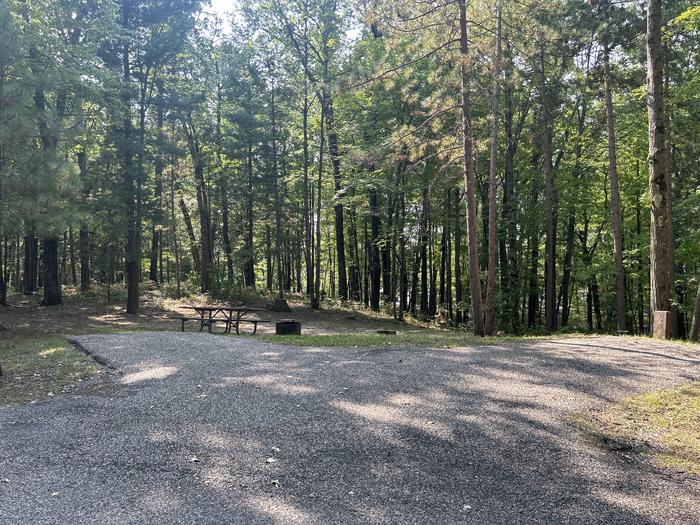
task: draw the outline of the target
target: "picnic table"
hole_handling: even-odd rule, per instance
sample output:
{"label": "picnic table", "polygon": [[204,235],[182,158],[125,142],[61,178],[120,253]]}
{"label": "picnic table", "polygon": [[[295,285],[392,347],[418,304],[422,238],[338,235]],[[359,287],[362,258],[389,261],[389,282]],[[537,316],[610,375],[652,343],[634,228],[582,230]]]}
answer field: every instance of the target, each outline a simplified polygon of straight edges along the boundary
{"label": "picnic table", "polygon": [[191,320],[200,322],[200,333],[206,327],[211,334],[213,325],[217,322],[221,322],[225,323],[224,334],[229,334],[234,326],[236,334],[240,334],[240,323],[248,323],[253,324],[253,334],[257,333],[257,325],[260,323],[267,323],[267,320],[245,318],[247,315],[265,310],[266,309],[246,306],[236,306],[198,305],[196,306],[185,306],[186,309],[192,310],[198,314],[198,317],[180,317],[176,319],[181,320],[181,329],[184,333],[185,322]]}

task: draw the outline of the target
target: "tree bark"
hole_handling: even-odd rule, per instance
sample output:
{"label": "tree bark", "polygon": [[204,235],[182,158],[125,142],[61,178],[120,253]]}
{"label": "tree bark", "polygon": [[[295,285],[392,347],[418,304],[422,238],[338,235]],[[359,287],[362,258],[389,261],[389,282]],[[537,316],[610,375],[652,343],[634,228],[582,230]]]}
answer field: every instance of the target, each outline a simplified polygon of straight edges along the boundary
{"label": "tree bark", "polygon": [[23,287],[23,294],[33,294],[37,292],[38,269],[38,239],[32,229],[32,232],[24,237],[24,264]]}
{"label": "tree bark", "polygon": [[616,293],[616,311],[617,329],[620,334],[626,331],[625,282],[625,274],[623,261],[622,226],[617,166],[616,145],[610,66],[608,45],[603,46],[603,65],[607,134],[609,170],[611,193],[611,208],[614,246]]}
{"label": "tree bark", "polygon": [[455,325],[460,325],[463,321],[463,294],[462,271],[462,229],[462,216],[460,208],[460,201],[459,190],[457,190],[455,200],[455,213],[454,236],[454,260],[455,298],[456,308],[455,321]]}
{"label": "tree bark", "polygon": [[375,311],[379,311],[380,301],[381,274],[380,259],[380,249],[378,245],[380,230],[379,214],[376,188],[371,187],[369,191],[369,205],[371,221],[370,268],[370,308]]}
{"label": "tree bark", "polygon": [[336,253],[338,265],[338,286],[339,296],[341,300],[348,300],[348,292],[345,249],[344,220],[344,211],[342,201],[342,195],[343,191],[341,177],[339,148],[334,119],[333,101],[327,93],[327,88],[324,87],[324,95],[323,95],[325,110],[328,145],[328,150],[333,170],[334,188],[335,192],[334,201],[335,227]]}
{"label": "tree bark", "polygon": [[59,273],[58,239],[54,237],[42,240],[43,252],[44,284],[42,305],[47,306],[62,305],[61,283]]}
{"label": "tree bark", "polygon": [[244,269],[244,283],[246,287],[255,288],[255,262],[254,239],[254,187],[253,164],[253,155],[252,146],[249,142],[247,150],[247,161],[246,165],[247,177],[246,197],[245,206],[245,217],[246,227],[244,239],[244,250],[245,254]]}
{"label": "tree bark", "polygon": [[667,164],[666,135],[663,95],[663,51],[661,35],[662,31],[662,0],[647,0],[647,33],[646,38],[647,60],[647,97],[649,148],[648,157],[651,210],[650,266],[651,274],[651,311],[671,311],[672,276],[671,201],[671,181]]}
{"label": "tree bark", "polygon": [[180,299],[181,293],[181,261],[179,245],[177,234],[177,222],[175,208],[175,173],[174,162],[171,161],[170,178],[170,207],[171,231],[170,229],[175,258],[176,288],[176,298]]}
{"label": "tree bark", "polygon": [[179,202],[179,206],[185,222],[186,228],[190,242],[190,248],[195,272],[199,273],[201,260],[200,258],[198,245],[191,219],[191,216],[183,197],[180,195]]}
{"label": "tree bark", "polygon": [[463,156],[463,170],[466,192],[467,231],[470,277],[470,289],[473,324],[475,335],[484,335],[478,249],[475,189],[475,176],[473,164],[473,140],[471,122],[470,93],[470,82],[468,68],[468,50],[466,0],[459,0],[460,52],[461,99],[462,121]]}
{"label": "tree bark", "polygon": [[495,291],[496,275],[496,255],[497,249],[496,226],[497,204],[496,206],[498,163],[498,126],[500,93],[501,51],[501,6],[499,1],[496,8],[496,46],[493,76],[493,89],[491,107],[491,134],[490,155],[488,223],[488,260],[487,283],[485,306],[484,333],[489,336],[493,333],[494,321],[494,311],[493,307]]}
{"label": "tree bark", "polygon": [[698,341],[700,329],[700,283],[699,283],[694,305],[691,328],[689,334],[689,339],[692,341]]}
{"label": "tree bark", "polygon": [[183,120],[183,126],[193,166],[196,188],[197,204],[200,226],[201,263],[200,261],[201,292],[208,292],[212,287],[213,244],[212,225],[210,213],[209,199],[204,174],[204,159],[191,114]]}
{"label": "tree bark", "polygon": [[[133,155],[130,89],[128,87],[131,81],[130,51],[129,40],[125,39],[122,44],[122,72],[123,76],[122,107],[124,114],[122,129],[122,162],[127,230],[127,240],[124,266],[127,288],[127,299],[126,314],[137,314],[139,307],[140,261],[140,246],[138,232],[136,202],[136,194],[133,167]],[[122,28],[128,31],[130,28],[130,9],[133,3],[127,0],[121,1]]]}
{"label": "tree bark", "polygon": [[421,276],[420,287],[420,312],[424,315],[428,314],[428,256],[427,247],[429,242],[428,225],[429,201],[428,187],[423,188],[423,208],[421,222],[420,249],[420,272]]}
{"label": "tree bark", "polygon": [[546,210],[547,210],[546,231],[545,295],[545,330],[549,333],[556,331],[558,322],[558,313],[556,307],[556,209],[552,155],[552,125],[550,111],[550,104],[546,80],[544,42],[541,42],[540,55],[540,90],[543,132],[543,167],[545,178]]}
{"label": "tree bark", "polygon": [[[272,164],[274,183],[275,217],[275,262],[277,269],[277,276],[278,284],[277,297],[278,301],[284,301],[284,290],[283,273],[281,255],[282,246],[281,245],[281,226],[282,200],[280,194],[280,177],[278,165],[277,144],[276,100],[274,70],[273,72],[271,98],[271,130],[272,152]],[[283,308],[280,303],[278,307]]]}

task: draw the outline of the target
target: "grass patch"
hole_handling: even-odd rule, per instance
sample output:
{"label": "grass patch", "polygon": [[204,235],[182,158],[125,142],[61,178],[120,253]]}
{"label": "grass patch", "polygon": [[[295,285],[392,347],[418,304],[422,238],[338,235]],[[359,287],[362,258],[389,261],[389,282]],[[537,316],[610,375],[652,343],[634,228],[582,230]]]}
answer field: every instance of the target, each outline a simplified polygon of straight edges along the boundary
{"label": "grass patch", "polygon": [[605,446],[609,443],[634,443],[646,445],[651,451],[656,462],[665,467],[700,475],[700,380],[685,385],[628,397],[602,413],[590,418],[577,418],[577,422],[583,427],[587,435],[595,437],[598,444]]}
{"label": "grass patch", "polygon": [[52,396],[71,391],[80,385],[83,381],[100,373],[102,367],[92,359],[69,344],[65,339],[58,337],[44,337],[40,338],[11,338],[3,340],[0,344],[0,364],[5,375],[0,376],[0,405],[5,405],[42,400]]}
{"label": "grass patch", "polygon": [[366,333],[355,334],[351,333],[291,336],[281,336],[269,334],[254,336],[261,339],[278,344],[305,347],[341,347],[345,348],[362,347],[383,347],[398,346],[436,348],[456,348],[471,345],[496,345],[511,340],[523,340],[523,337],[476,337],[467,333],[430,331],[402,332],[398,331],[397,335]]}

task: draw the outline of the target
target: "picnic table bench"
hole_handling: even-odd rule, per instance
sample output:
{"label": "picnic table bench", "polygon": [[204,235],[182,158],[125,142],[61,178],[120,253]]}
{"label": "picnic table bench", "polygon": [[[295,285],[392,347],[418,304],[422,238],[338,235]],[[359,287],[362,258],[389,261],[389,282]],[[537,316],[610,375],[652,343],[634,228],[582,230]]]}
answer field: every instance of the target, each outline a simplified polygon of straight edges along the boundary
{"label": "picnic table bench", "polygon": [[271,322],[269,320],[265,320],[253,318],[244,318],[249,314],[264,311],[264,309],[245,306],[187,306],[183,308],[195,311],[198,316],[183,316],[174,318],[181,322],[181,331],[185,332],[185,323],[189,321],[198,322],[200,333],[206,327],[209,333],[212,333],[213,326],[217,323],[224,323],[224,334],[229,334],[235,327],[235,332],[240,335],[240,327],[241,323],[248,323],[253,325],[253,335],[257,332],[258,324]]}

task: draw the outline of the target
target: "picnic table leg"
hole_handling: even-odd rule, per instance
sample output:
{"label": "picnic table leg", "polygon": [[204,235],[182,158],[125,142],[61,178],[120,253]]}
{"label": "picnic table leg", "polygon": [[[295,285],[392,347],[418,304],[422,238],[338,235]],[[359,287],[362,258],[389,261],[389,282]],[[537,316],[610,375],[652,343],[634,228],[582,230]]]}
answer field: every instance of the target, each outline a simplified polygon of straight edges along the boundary
{"label": "picnic table leg", "polygon": [[208,330],[209,333],[212,333],[212,312],[210,309],[209,313]]}
{"label": "picnic table leg", "polygon": [[254,320],[253,323],[254,326],[253,335],[255,335],[257,331],[258,322]]}
{"label": "picnic table leg", "polygon": [[240,335],[239,326],[240,328],[240,321],[242,317],[241,312],[237,312],[236,327],[236,334],[239,335]]}
{"label": "picnic table leg", "polygon": [[233,316],[232,312],[229,312],[227,316],[225,312],[224,314],[226,315],[227,319],[226,325],[224,333],[226,334],[230,334],[232,321]]}

